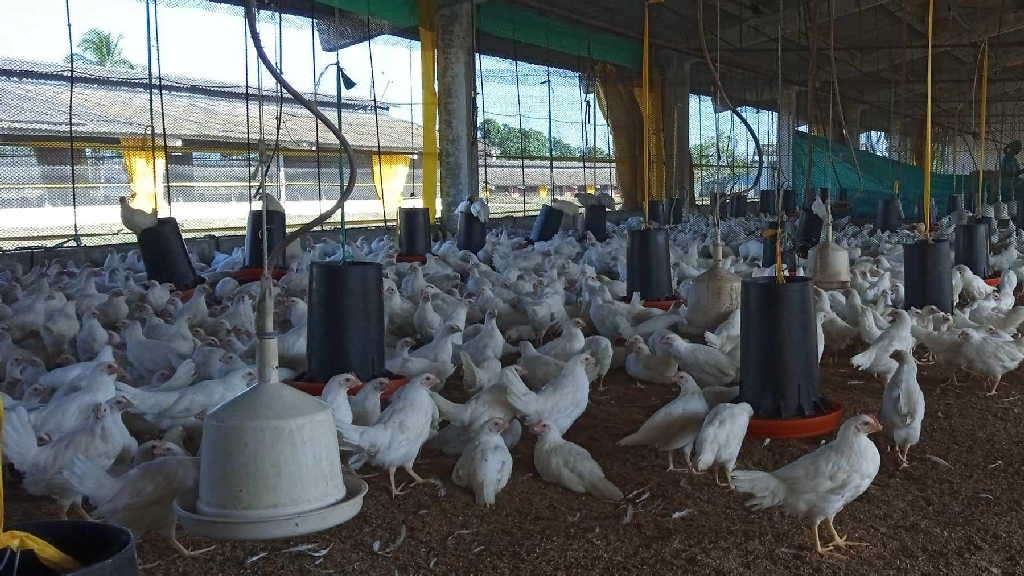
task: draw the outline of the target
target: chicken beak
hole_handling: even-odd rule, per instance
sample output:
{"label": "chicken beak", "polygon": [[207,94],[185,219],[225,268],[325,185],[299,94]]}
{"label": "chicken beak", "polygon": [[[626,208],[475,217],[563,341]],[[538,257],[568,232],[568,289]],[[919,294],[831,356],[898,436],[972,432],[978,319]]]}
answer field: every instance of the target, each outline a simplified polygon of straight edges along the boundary
{"label": "chicken beak", "polygon": [[873,416],[871,417],[872,425],[869,430],[869,434],[882,431],[884,427],[877,417]]}

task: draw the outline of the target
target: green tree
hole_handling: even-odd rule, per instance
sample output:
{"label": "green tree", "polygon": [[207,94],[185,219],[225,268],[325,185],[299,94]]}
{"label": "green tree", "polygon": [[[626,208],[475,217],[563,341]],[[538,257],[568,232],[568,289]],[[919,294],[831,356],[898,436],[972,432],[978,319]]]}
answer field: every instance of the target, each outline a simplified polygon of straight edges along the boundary
{"label": "green tree", "polygon": [[[97,28],[93,28],[85,32],[80,38],[77,44],[77,50],[74,54],[75,61],[100,66],[115,68],[134,69],[135,65],[125,58],[120,43],[124,35],[114,36],[109,32]],[[65,58],[66,63],[71,61],[71,54]]]}
{"label": "green tree", "polygon": [[691,151],[695,181],[698,186],[702,183],[716,181],[729,180],[747,174],[754,163],[740,154],[735,140],[727,136],[720,136],[717,146],[715,140],[706,140],[691,147]]}
{"label": "green tree", "polygon": [[[483,143],[496,151],[499,156],[507,156],[516,157],[520,156],[537,157],[549,155],[549,144],[548,135],[538,130],[527,128],[522,129],[490,119],[485,119],[479,126],[480,137]],[[581,148],[556,137],[551,140],[550,145],[551,154],[557,157],[576,157],[580,155]],[[600,151],[606,156],[606,152]]]}

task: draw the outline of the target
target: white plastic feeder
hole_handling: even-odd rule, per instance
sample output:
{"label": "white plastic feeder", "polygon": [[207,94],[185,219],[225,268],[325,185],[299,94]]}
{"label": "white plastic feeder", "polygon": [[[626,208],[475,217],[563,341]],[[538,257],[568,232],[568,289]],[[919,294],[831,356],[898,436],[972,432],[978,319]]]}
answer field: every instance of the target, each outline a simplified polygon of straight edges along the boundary
{"label": "white plastic feeder", "polygon": [[689,324],[701,332],[712,329],[722,323],[740,305],[741,279],[722,266],[722,244],[717,240],[712,246],[713,265],[694,280],[692,297],[687,308],[687,319]]}
{"label": "white plastic feeder", "polygon": [[175,505],[182,524],[189,532],[216,539],[269,539],[296,536],[326,529],[346,521],[359,512],[368,485],[357,477],[343,477],[336,429],[330,408],[320,400],[282,384],[277,377],[277,341],[273,332],[271,282],[264,279],[258,306],[259,338],[259,384],[218,407],[207,416],[204,422],[197,495],[179,499]]}
{"label": "white plastic feeder", "polygon": [[850,284],[850,268],[849,251],[834,242],[831,212],[829,212],[824,228],[825,239],[809,251],[808,260],[808,273],[814,280],[815,285],[824,290],[836,290],[848,288]]}

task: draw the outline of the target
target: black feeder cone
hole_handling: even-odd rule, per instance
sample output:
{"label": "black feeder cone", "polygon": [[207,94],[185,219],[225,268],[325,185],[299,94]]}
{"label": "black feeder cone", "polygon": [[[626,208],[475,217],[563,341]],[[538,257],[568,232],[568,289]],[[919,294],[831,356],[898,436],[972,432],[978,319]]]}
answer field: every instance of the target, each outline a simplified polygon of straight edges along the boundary
{"label": "black feeder cone", "polygon": [[457,245],[460,250],[467,250],[476,253],[484,247],[486,238],[486,224],[478,219],[468,210],[459,214],[459,225],[457,239]]}
{"label": "black feeder cone", "polygon": [[[821,395],[818,389],[818,369],[815,316],[813,301],[813,279],[806,277],[787,277],[785,284],[779,284],[774,276],[743,279],[741,294],[741,381],[738,402],[748,402],[753,408],[757,426],[769,430],[756,433],[763,437],[798,437],[825,434],[838,425],[838,407]],[[795,426],[805,432],[795,434],[784,429],[777,434],[771,432],[772,425]],[[805,422],[817,422],[817,430],[807,431]]]}
{"label": "black feeder cone", "polygon": [[607,210],[604,205],[596,204],[585,206],[584,223],[584,230],[591,233],[597,241],[602,242],[607,239]]}
{"label": "black feeder cone", "polygon": [[782,201],[783,201],[783,211],[786,213],[793,213],[796,209],[796,201],[795,194],[794,190],[790,189],[784,189]]}
{"label": "black feeder cone", "polygon": [[876,217],[875,227],[880,230],[890,232],[895,231],[899,228],[900,222],[900,217],[899,200],[896,198],[884,198],[879,200],[878,205],[878,211]]}
{"label": "black feeder cone", "polygon": [[953,194],[949,196],[947,206],[947,215],[955,213],[964,210],[964,196],[961,194]]}
{"label": "black feeder cone", "polygon": [[[32,522],[15,526],[10,529],[34,535],[49,543],[62,552],[78,561],[81,566],[78,570],[67,574],[75,576],[136,576],[139,572],[136,560],[134,541],[131,534],[126,528],[104,523],[70,520]],[[45,567],[32,551],[21,551],[17,563],[14,559],[14,553],[9,550],[0,551],[0,558],[10,553],[9,559],[0,568],[0,576],[54,576],[56,573]]]}
{"label": "black feeder cone", "polygon": [[353,372],[364,382],[385,373],[384,311],[383,298],[382,268],[380,264],[368,262],[318,262],[311,265],[309,280],[309,304],[307,346],[307,366],[306,381],[325,382],[337,374]]}
{"label": "black feeder cone", "polygon": [[729,216],[736,218],[741,218],[746,216],[747,212],[747,198],[743,195],[736,195],[730,203]]}
{"label": "black feeder cone", "polygon": [[989,225],[985,223],[970,223],[957,226],[954,245],[954,264],[967,266],[973,273],[986,279],[989,275],[989,255],[990,245]]}
{"label": "black feeder cone", "polygon": [[159,218],[156,225],[142,231],[138,236],[138,242],[147,277],[158,282],[172,284],[179,290],[188,290],[203,282],[203,278],[196,274],[176,220],[172,218]]}
{"label": "black feeder cone", "polygon": [[[245,268],[263,268],[263,210],[252,210],[249,214],[246,237],[246,253]],[[286,216],[284,212],[267,210],[267,254],[272,253],[277,246],[283,243],[286,233]],[[271,268],[280,268],[284,266],[283,255],[275,262],[271,263]]]}
{"label": "black feeder cone", "polygon": [[425,256],[430,249],[430,231],[429,210],[425,208],[399,208],[399,256]]}
{"label": "black feeder cone", "polygon": [[761,214],[772,215],[776,214],[777,196],[777,190],[761,190],[759,194],[759,205],[758,209]]}
{"label": "black feeder cone", "polygon": [[822,229],[824,224],[823,220],[811,211],[809,207],[801,211],[801,215],[798,222],[797,231],[797,237],[795,243],[798,252],[805,258],[807,257],[807,252],[820,242]]}
{"label": "black feeder cone", "polygon": [[533,227],[531,233],[531,240],[535,242],[549,241],[560,229],[563,216],[563,212],[549,205],[543,205],[534,221]]}
{"label": "black feeder cone", "polygon": [[650,199],[648,202],[648,221],[662,225],[668,224],[665,202],[660,199]]}
{"label": "black feeder cone", "polygon": [[667,201],[669,204],[669,212],[672,224],[679,224],[682,222],[685,205],[685,199],[677,196],[668,198]]}
{"label": "black feeder cone", "polygon": [[930,242],[923,240],[910,244],[904,244],[905,309],[915,308],[920,309],[932,304],[946,313],[951,313],[953,308],[952,277],[953,254],[950,249],[950,242],[946,239],[936,239]]}
{"label": "black feeder cone", "polygon": [[673,298],[673,293],[667,229],[630,230],[627,251],[627,299],[635,292],[639,292],[643,301],[661,301]]}
{"label": "black feeder cone", "polygon": [[1024,226],[1024,201],[1018,200],[1016,208],[1017,208],[1016,212],[1013,216],[1016,218],[1015,223],[1018,227]]}

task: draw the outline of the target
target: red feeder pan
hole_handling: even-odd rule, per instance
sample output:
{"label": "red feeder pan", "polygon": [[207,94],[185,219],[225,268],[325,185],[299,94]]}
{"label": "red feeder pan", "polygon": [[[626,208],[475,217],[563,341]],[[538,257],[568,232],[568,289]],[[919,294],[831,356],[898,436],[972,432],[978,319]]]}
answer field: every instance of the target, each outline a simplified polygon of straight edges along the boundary
{"label": "red feeder pan", "polygon": [[[665,311],[669,310],[678,303],[684,303],[686,302],[677,297],[672,297],[672,298],[661,300],[643,300],[642,305],[647,308],[653,308]],[[620,299],[623,302],[629,303],[631,299],[628,297]]]}
{"label": "red feeder pan", "polygon": [[[232,275],[229,275],[241,284],[257,281],[262,277],[262,268],[244,268],[230,274]],[[287,271],[282,268],[274,268],[271,272],[271,277],[276,280],[278,280],[284,276]]]}
{"label": "red feeder pan", "polygon": [[401,263],[426,263],[427,261],[426,256],[406,255],[396,255],[396,262]]}
{"label": "red feeder pan", "polygon": [[984,279],[984,282],[988,285],[994,287],[998,287],[999,283],[1001,279],[1000,277],[996,277],[992,278],[988,278]]}
{"label": "red feeder pan", "polygon": [[[294,388],[311,395],[319,397],[322,393],[325,385],[323,382],[307,382],[295,380],[289,380],[284,382]],[[389,400],[398,389],[407,384],[409,380],[407,377],[395,376],[390,379],[390,383],[381,396],[383,400]],[[361,385],[353,388],[348,391],[350,396],[355,396],[362,387]]]}
{"label": "red feeder pan", "polygon": [[748,433],[751,437],[777,439],[792,439],[816,437],[828,435],[837,429],[841,425],[843,414],[843,409],[841,404],[833,400],[826,411],[819,415],[805,418],[769,419],[751,418],[748,427]]}

